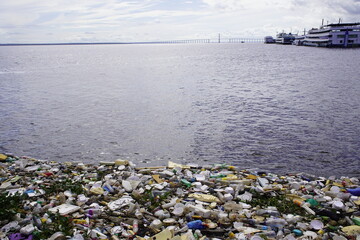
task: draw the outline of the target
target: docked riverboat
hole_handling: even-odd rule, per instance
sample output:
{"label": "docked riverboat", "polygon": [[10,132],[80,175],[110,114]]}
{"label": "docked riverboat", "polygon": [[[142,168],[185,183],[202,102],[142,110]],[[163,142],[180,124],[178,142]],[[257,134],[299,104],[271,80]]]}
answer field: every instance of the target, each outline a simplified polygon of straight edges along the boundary
{"label": "docked riverboat", "polygon": [[296,35],[289,33],[288,34],[283,32],[278,34],[277,33],[276,43],[279,44],[292,44],[295,39],[295,37]]}
{"label": "docked riverboat", "polygon": [[335,24],[322,25],[320,28],[314,28],[308,31],[301,45],[309,46],[326,47],[360,47],[360,23],[339,23]]}
{"label": "docked riverboat", "polygon": [[298,46],[302,46],[305,38],[305,35],[300,35],[302,36],[296,36],[293,42],[291,43],[294,45]]}
{"label": "docked riverboat", "polygon": [[271,36],[266,36],[264,39],[264,43],[267,44],[271,44],[276,42],[275,39]]}

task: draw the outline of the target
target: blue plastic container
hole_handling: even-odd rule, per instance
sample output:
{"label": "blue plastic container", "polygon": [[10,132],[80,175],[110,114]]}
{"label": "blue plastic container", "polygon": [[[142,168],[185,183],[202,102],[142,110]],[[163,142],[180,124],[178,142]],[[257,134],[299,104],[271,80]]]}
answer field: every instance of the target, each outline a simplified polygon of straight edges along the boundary
{"label": "blue plastic container", "polygon": [[187,225],[189,229],[204,229],[205,227],[205,226],[201,220],[197,220],[189,222],[188,221]]}

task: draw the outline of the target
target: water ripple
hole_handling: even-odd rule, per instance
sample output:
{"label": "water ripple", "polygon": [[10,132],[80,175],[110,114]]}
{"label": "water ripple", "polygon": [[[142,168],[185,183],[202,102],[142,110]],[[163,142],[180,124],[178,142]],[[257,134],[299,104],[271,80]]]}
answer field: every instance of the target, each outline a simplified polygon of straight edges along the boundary
{"label": "water ripple", "polygon": [[244,168],[258,168],[280,173],[299,171],[328,176],[333,175],[359,176],[360,126],[360,86],[357,62],[360,52],[356,49],[328,49],[258,44],[196,44],[190,45],[129,45],[2,47],[0,54],[0,91],[0,104],[2,118],[0,122],[0,151],[32,156],[48,160],[93,162],[118,158],[128,158],[140,165],[161,165],[170,159],[180,162],[196,162],[202,164],[225,162]]}

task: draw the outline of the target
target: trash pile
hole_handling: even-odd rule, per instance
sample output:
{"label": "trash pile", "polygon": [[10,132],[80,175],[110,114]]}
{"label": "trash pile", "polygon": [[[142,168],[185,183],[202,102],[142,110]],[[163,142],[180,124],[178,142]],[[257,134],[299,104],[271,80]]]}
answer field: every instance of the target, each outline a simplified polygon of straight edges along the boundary
{"label": "trash pile", "polygon": [[76,240],[89,239],[113,239],[186,240],[211,239],[238,239],[242,240],[281,239],[360,239],[360,190],[358,178],[317,177],[305,174],[289,174],[282,176],[260,171],[240,170],[236,167],[223,164],[203,166],[178,164],[171,162],[165,167],[146,167],[138,168],[128,160],[116,160],[112,162],[101,162],[97,165],[78,163],[64,163],[39,160],[27,157],[17,157],[10,154],[0,154],[0,239],[15,240],[49,239],[53,240],[68,239]]}

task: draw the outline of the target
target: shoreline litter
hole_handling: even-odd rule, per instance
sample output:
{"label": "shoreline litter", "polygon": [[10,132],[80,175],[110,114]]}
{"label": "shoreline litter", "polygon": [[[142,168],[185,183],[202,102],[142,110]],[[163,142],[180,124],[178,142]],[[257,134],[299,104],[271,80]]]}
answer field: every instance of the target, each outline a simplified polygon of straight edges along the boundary
{"label": "shoreline litter", "polygon": [[360,239],[360,182],[358,178],[340,177],[317,177],[303,173],[282,175],[259,171],[241,170],[236,167],[223,164],[200,166],[195,164],[185,165],[170,162],[165,167],[144,167],[138,168],[131,161],[119,159],[112,162],[101,162],[97,165],[91,164],[46,161],[25,157],[18,157],[11,154],[0,154],[0,240],[43,239],[59,240],[64,239],[80,240],[85,239],[112,239],[187,240],[214,239],[237,239],[241,240],[282,239],[292,240],[297,239]]}

